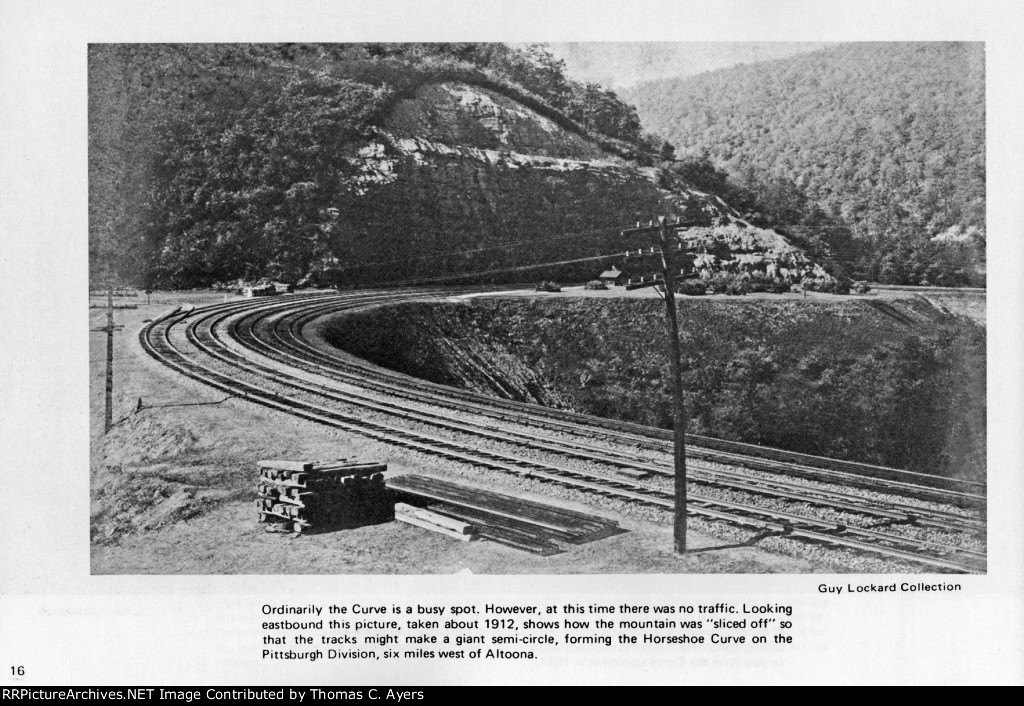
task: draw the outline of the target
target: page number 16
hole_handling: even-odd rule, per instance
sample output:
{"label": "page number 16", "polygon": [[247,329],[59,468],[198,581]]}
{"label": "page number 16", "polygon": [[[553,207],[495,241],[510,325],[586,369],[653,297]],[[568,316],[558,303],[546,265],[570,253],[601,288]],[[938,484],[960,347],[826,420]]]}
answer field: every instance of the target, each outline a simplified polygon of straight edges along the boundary
{"label": "page number 16", "polygon": [[12,666],[10,667],[12,675],[17,676],[24,676],[25,672],[24,666]]}

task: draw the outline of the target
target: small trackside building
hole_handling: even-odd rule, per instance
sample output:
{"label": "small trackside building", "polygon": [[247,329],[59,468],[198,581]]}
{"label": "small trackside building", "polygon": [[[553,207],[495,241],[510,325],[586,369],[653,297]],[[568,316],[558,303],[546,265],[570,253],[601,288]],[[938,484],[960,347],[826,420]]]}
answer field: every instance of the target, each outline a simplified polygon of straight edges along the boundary
{"label": "small trackside building", "polygon": [[622,286],[626,281],[625,274],[616,267],[612,267],[612,268],[601,273],[599,277],[599,280],[608,285],[617,286]]}

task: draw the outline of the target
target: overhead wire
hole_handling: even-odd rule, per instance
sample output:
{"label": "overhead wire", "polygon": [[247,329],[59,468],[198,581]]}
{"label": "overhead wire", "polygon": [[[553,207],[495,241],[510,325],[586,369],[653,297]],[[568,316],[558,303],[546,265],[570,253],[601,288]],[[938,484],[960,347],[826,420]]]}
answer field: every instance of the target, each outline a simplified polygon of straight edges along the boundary
{"label": "overhead wire", "polygon": [[490,246],[459,251],[446,252],[401,259],[384,260],[336,268],[340,271],[420,262],[455,257],[462,255],[474,254],[496,250],[501,250],[526,245],[531,245],[599,234],[611,234],[617,232],[621,229],[601,228],[549,237],[518,241]]}
{"label": "overhead wire", "polygon": [[525,271],[547,267],[611,259],[624,256],[624,252],[620,251],[613,254],[531,264],[506,268],[500,268],[471,272],[456,273],[434,277],[412,278],[375,283],[375,284],[404,285],[416,283],[441,282],[455,279],[459,279]]}
{"label": "overhead wire", "polygon": [[[359,270],[371,267],[420,263],[428,261],[455,258],[461,256],[508,249],[516,247],[619,232],[622,228],[599,228],[554,236],[497,244],[491,246],[398,259],[383,260],[342,267],[338,271]],[[623,256],[624,250],[613,254],[538,263],[502,268],[454,273],[430,277],[411,277],[399,280],[378,281],[373,284],[390,285],[402,285],[418,283],[444,282],[459,279],[488,276],[517,272],[521,272],[547,267],[610,259]],[[840,264],[860,263],[864,256],[843,254],[820,255],[820,257]],[[776,224],[770,228],[850,229],[850,226],[838,225]]]}
{"label": "overhead wire", "polygon": [[[597,228],[588,230],[529,240],[522,240],[482,247],[400,259],[382,260],[336,268],[341,271],[369,267],[408,263],[421,262],[425,260],[439,259],[483,252],[506,249],[523,245],[531,245],[605,233],[609,234],[619,232],[622,228]],[[778,224],[763,229],[788,228],[847,229],[852,227],[843,225]]]}

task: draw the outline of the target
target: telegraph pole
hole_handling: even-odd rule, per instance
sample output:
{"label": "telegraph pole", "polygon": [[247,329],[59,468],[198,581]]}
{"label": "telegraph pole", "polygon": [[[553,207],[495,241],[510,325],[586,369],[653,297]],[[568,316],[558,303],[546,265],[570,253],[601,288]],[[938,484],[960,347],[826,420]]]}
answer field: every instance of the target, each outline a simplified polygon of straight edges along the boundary
{"label": "telegraph pole", "polygon": [[113,338],[114,328],[112,287],[108,285],[108,292],[107,321],[106,330],[107,334],[106,349],[105,407],[104,428],[104,434],[108,433],[112,427],[113,362]]}
{"label": "telegraph pole", "polygon": [[[623,231],[621,235],[654,231],[656,229],[660,237],[662,266],[664,279],[671,378],[670,389],[673,401],[674,435],[674,478],[675,504],[674,527],[674,551],[681,554],[686,552],[687,538],[687,484],[685,438],[687,419],[681,375],[681,355],[677,313],[675,301],[674,283],[681,270],[674,265],[669,242],[669,225],[664,217],[659,217],[657,227],[653,222],[645,228],[638,223],[636,228]],[[700,225],[700,222],[683,222],[678,220],[671,224],[672,229]]]}
{"label": "telegraph pole", "polygon": [[669,350],[672,384],[674,428],[675,507],[674,530],[674,549],[676,553],[685,553],[687,542],[687,491],[685,433],[687,422],[681,375],[681,355],[674,287],[675,279],[675,268],[670,267],[669,261],[671,257],[669,252],[668,231],[664,216],[658,218],[662,253],[662,263],[665,282],[665,301],[667,309],[667,321],[669,341]]}
{"label": "telegraph pole", "polygon": [[104,434],[108,433],[113,425],[113,350],[114,332],[123,328],[123,326],[115,326],[113,315],[113,288],[108,283],[107,294],[107,322],[105,327],[93,330],[107,333],[106,348],[105,399],[104,426]]}

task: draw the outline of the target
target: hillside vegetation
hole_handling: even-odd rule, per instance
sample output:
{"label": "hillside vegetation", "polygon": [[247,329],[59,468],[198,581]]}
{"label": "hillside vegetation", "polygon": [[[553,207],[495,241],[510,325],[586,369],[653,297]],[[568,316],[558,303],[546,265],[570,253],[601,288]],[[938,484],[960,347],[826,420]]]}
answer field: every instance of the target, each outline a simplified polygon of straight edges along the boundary
{"label": "hillside vegetation", "polygon": [[[685,300],[680,306],[685,389],[691,432],[844,459],[889,465],[926,473],[975,479],[985,478],[985,329],[918,298],[877,306],[875,301],[806,302],[789,300],[745,302]],[[664,315],[660,301],[631,299],[545,299],[479,298],[467,303],[405,304],[339,317],[328,339],[346,350],[402,372],[503,397],[530,401],[671,429],[671,402],[666,393],[669,370],[664,338]]]}
{"label": "hillside vegetation", "polygon": [[[530,210],[541,217],[529,230],[585,230],[600,221],[613,229],[631,221],[638,207],[652,213],[661,195],[653,188],[625,214],[621,211],[635,189],[626,188],[611,212],[606,208],[591,219],[575,219],[608,189],[594,180],[559,197],[559,185],[542,176],[533,193],[513,188],[508,203],[457,203],[460,174],[450,186],[424,188],[425,175],[403,178],[401,188],[366,183],[365,159],[356,151],[376,139],[395,169],[409,177],[425,159],[397,148],[384,126],[398,105],[422,97],[422,89],[437,85],[469,85],[481,95],[500,97],[588,144],[606,159],[636,165],[653,163],[656,145],[641,133],[636,111],[599,86],[568,80],[560,63],[538,46],[519,51],[499,44],[403,44],[267,45],[91,45],[89,50],[90,164],[90,254],[94,277],[110,277],[155,286],[197,286],[239,278],[274,277],[294,281],[370,250],[416,252],[425,241],[443,251],[459,249],[462,230],[488,231],[510,213],[547,193],[543,208]],[[535,234],[508,227],[501,239]],[[385,204],[390,214],[414,214],[413,220],[382,217]],[[432,167],[461,155],[432,156]],[[455,219],[455,242],[443,242]],[[448,212],[422,205],[448,202]],[[473,209],[498,211],[482,218]],[[404,237],[419,230],[415,243]]]}
{"label": "hillside vegetation", "polygon": [[669,139],[681,161],[676,167],[756,220],[763,217],[777,226],[789,226],[789,234],[861,277],[896,284],[983,285],[985,232],[985,138],[984,51],[982,43],[853,43],[780,60],[734,67],[687,78],[648,83],[622,92],[637,107],[645,127]]}
{"label": "hillside vegetation", "polygon": [[772,63],[739,68],[634,91],[648,125],[672,137],[680,150],[641,128],[637,110],[606,89],[567,78],[564,65],[540,46],[518,49],[499,44],[92,45],[89,49],[90,276],[151,287],[193,287],[262,279],[346,285],[428,280],[477,273],[463,281],[516,281],[565,278],[584,282],[616,261],[616,253],[649,243],[624,241],[619,229],[655,215],[687,215],[696,204],[714,224],[778,231],[841,282],[850,277],[906,284],[983,284],[984,238],[983,85],[976,45],[852,45]]}

